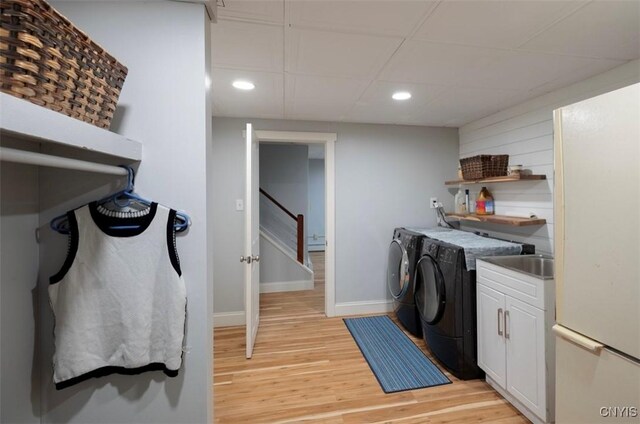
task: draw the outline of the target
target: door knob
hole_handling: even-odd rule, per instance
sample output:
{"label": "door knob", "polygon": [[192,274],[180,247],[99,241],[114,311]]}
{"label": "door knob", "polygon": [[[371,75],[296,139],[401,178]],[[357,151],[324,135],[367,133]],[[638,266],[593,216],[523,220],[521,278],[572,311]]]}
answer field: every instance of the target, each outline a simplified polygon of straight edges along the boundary
{"label": "door knob", "polygon": [[250,256],[244,257],[246,256],[241,256],[240,258],[240,262],[247,262],[245,263],[250,264],[252,261],[252,257]]}
{"label": "door knob", "polygon": [[260,257],[261,256],[257,255],[253,257],[252,256],[253,261],[258,262],[260,261]]}

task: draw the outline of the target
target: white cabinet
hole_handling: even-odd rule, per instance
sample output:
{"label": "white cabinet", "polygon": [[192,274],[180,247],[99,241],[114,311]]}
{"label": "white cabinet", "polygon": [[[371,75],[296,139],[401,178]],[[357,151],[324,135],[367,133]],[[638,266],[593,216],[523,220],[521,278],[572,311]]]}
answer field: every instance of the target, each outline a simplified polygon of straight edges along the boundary
{"label": "white cabinet", "polygon": [[[507,381],[506,387],[509,392],[537,415],[544,418],[546,414],[545,390],[546,378],[544,355],[545,351],[544,332],[544,311],[510,297],[506,297],[505,323]],[[548,382],[553,385],[553,379]]]}
{"label": "white cabinet", "polygon": [[478,364],[485,372],[488,375],[501,386],[506,387],[506,341],[504,337],[504,326],[503,321],[505,306],[505,295],[483,285],[478,285],[477,294],[477,321],[478,343]]}
{"label": "white cabinet", "polygon": [[555,370],[554,347],[554,339],[551,333],[551,328],[554,323],[554,280],[543,280],[483,261],[477,260],[477,302],[478,364],[486,373],[487,382],[500,393],[533,422],[546,423],[554,421],[554,374]]}

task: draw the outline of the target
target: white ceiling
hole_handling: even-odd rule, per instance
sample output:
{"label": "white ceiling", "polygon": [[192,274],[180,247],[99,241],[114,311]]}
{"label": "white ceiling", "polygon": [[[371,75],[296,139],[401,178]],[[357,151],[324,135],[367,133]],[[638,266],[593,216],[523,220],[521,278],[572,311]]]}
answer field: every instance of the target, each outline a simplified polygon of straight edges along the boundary
{"label": "white ceiling", "polygon": [[[499,1],[458,1],[378,0],[374,1],[224,0],[224,7],[218,7],[219,19],[212,27],[214,115],[221,116],[447,126],[457,127],[529,99],[608,70],[640,56],[640,0],[550,1],[503,0]],[[256,89],[246,93],[232,88],[230,83],[238,78],[255,82]],[[399,90],[409,90],[414,97],[404,102],[393,101],[390,94]]]}

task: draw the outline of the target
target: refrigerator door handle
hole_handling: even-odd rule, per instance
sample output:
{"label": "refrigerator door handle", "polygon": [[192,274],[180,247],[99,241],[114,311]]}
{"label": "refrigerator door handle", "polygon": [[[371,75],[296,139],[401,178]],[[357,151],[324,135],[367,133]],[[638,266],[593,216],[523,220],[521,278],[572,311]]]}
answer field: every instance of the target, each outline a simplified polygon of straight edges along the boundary
{"label": "refrigerator door handle", "polygon": [[556,335],[585,349],[595,354],[599,355],[601,350],[606,346],[598,342],[573,331],[567,328],[557,324],[552,327],[552,329]]}

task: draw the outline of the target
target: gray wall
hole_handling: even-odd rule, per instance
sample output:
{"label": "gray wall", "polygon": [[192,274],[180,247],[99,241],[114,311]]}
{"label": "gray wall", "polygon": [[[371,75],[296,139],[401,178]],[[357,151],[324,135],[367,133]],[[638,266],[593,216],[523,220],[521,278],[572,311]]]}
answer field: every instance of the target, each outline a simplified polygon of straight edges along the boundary
{"label": "gray wall", "polygon": [[[494,195],[497,214],[504,214],[511,211],[522,212],[532,212],[547,221],[547,225],[539,226],[513,227],[483,223],[463,224],[461,229],[474,230],[481,230],[495,236],[535,244],[538,253],[553,254],[554,220],[553,199],[554,179],[553,156],[553,110],[563,106],[632,84],[640,80],[640,63],[636,60],[604,73],[510,108],[466,125],[460,128],[460,158],[481,154],[510,154],[510,164],[521,164],[534,173],[547,175],[547,180],[533,182],[522,182],[511,184],[496,184],[487,186]],[[474,199],[480,187],[471,186],[471,195]]]}
{"label": "gray wall", "polygon": [[309,159],[309,176],[308,203],[309,201],[307,224],[307,236],[308,248],[310,251],[315,250],[324,250],[325,240],[325,174],[324,170],[325,164],[323,159]]}
{"label": "gray wall", "polygon": [[[39,366],[35,352],[37,344],[36,324],[38,265],[39,261],[35,230],[38,225],[39,208],[38,201],[38,168],[3,162],[0,167],[0,359],[0,423],[40,423],[40,383]],[[2,145],[9,147],[18,147],[8,144],[8,137],[3,135]]]}
{"label": "gray wall", "polygon": [[243,311],[243,292],[237,288],[242,287],[243,269],[238,259],[242,255],[243,213],[235,211],[235,199],[244,197],[244,145],[242,132],[247,122],[252,122],[256,130],[274,130],[335,132],[339,135],[336,144],[336,302],[369,301],[388,300],[385,278],[388,245],[395,226],[435,226],[435,215],[428,205],[430,196],[437,196],[450,208],[453,203],[444,184],[445,180],[455,178],[458,155],[458,142],[457,129],[405,126],[226,118],[214,118],[214,179],[216,198],[214,228],[216,243],[213,256],[214,270],[214,311],[217,313]]}
{"label": "gray wall", "polygon": [[[260,143],[260,186],[294,215],[302,214],[305,218],[304,226],[306,235],[308,208],[308,146],[304,145]],[[297,226],[295,221],[265,197],[261,196],[260,224],[269,230],[275,236],[286,243],[289,247],[297,251]],[[308,253],[305,239],[304,250],[305,259]]]}
{"label": "gray wall", "polygon": [[97,2],[55,2],[54,6],[130,68],[120,99],[118,116],[112,130],[143,142],[143,157],[136,180],[136,191],[145,197],[188,212],[193,221],[191,229],[179,237],[177,243],[187,289],[188,303],[184,361],[178,377],[170,379],[160,372],[145,373],[137,376],[112,376],[89,380],[57,392],[51,380],[52,336],[53,317],[48,304],[47,278],[61,266],[67,242],[65,238],[48,230],[48,220],[64,211],[100,197],[113,190],[124,181],[109,176],[40,168],[40,276],[38,292],[39,348],[42,373],[42,422],[89,423],[197,423],[212,422],[212,280],[207,209],[208,194],[207,162],[210,158],[210,96],[205,88],[205,78],[210,68],[208,61],[209,22],[203,5],[170,2]]}
{"label": "gray wall", "polygon": [[269,240],[261,235],[260,240],[260,284],[293,282],[308,281],[313,282],[312,274],[304,268],[292,257],[286,254],[279,249]]}
{"label": "gray wall", "polygon": [[260,143],[260,187],[264,189],[294,214],[303,214],[306,218],[308,206],[308,174],[309,170],[308,153],[308,146],[304,145],[272,144]]}

